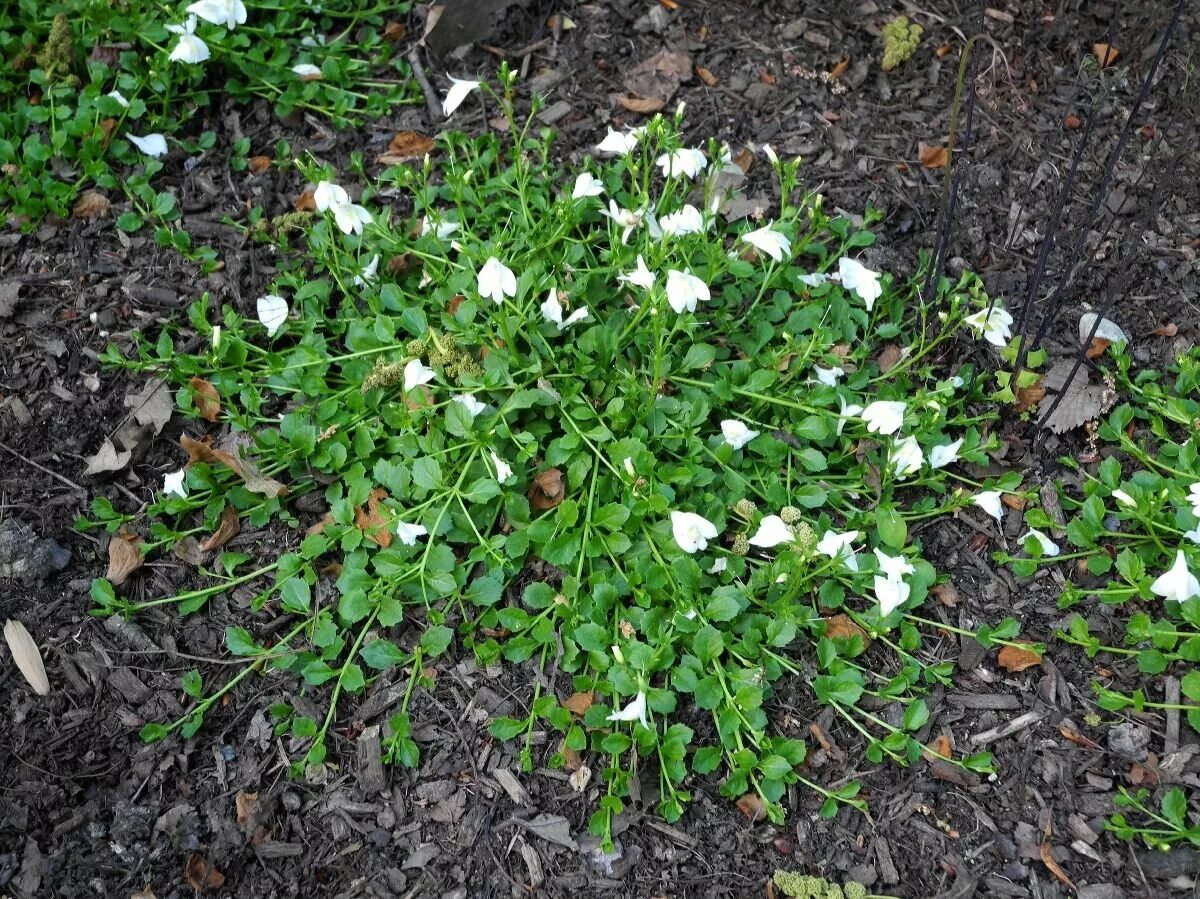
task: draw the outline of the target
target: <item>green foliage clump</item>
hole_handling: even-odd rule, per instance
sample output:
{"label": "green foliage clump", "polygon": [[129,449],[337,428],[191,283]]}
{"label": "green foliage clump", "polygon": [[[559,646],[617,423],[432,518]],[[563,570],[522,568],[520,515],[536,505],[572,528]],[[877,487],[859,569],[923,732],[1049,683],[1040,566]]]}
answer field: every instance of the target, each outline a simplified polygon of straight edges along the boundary
{"label": "green foliage clump", "polygon": [[793,899],[866,899],[868,893],[863,885],[853,881],[841,886],[821,877],[805,875],[795,872],[777,870],[773,876],[774,882],[784,895]]}
{"label": "green foliage clump", "polygon": [[884,48],[882,67],[883,71],[891,71],[911,58],[918,47],[924,28],[916,23],[911,23],[906,16],[901,15],[884,26],[882,33]]}

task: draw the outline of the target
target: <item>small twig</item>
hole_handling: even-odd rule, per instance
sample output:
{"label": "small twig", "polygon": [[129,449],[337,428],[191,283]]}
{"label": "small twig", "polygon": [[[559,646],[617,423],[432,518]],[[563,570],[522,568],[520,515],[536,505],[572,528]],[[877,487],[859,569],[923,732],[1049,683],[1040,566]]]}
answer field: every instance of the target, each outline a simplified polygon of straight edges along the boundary
{"label": "small twig", "polygon": [[414,46],[410,51],[407,57],[414,76],[422,90],[430,116],[435,123],[442,118],[442,109],[438,95],[428,78],[419,57],[419,49]]}
{"label": "small twig", "polygon": [[57,480],[75,491],[85,492],[85,488],[62,475],[55,472],[28,458],[2,442],[0,442],[0,448],[6,451],[21,461],[37,469],[43,473]]}

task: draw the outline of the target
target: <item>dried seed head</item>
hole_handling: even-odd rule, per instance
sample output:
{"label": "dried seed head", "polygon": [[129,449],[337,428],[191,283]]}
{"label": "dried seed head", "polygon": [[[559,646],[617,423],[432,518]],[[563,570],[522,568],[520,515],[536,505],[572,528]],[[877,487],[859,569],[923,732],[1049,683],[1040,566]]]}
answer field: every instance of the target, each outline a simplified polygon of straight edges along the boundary
{"label": "dried seed head", "polygon": [[740,555],[744,556],[748,553],[750,546],[749,541],[745,533],[740,533],[735,537],[731,548],[731,552],[736,555]]}
{"label": "dried seed head", "polygon": [[394,363],[387,363],[381,358],[377,358],[374,366],[364,379],[362,389],[363,393],[378,387],[388,387],[403,381],[405,363],[398,362]]}
{"label": "dried seed head", "polygon": [[792,525],[800,521],[802,517],[802,513],[800,509],[791,505],[786,505],[781,509],[780,514],[781,519],[787,524]]}
{"label": "dried seed head", "polygon": [[755,514],[757,507],[753,501],[747,498],[744,498],[737,501],[732,507],[735,514],[744,519],[749,519]]}

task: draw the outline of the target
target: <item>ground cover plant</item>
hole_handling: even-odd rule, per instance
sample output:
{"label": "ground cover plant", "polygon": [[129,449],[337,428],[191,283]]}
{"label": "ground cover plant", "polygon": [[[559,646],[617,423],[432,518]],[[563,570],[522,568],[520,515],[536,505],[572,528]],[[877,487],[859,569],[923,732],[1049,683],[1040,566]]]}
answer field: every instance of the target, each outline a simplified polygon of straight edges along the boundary
{"label": "ground cover plant", "polygon": [[[314,5],[303,0],[283,0],[264,7],[235,0],[205,0],[167,5],[141,0],[124,3],[19,1],[0,8],[0,201],[20,223],[32,228],[46,216],[91,218],[105,213],[114,194],[124,193],[133,206],[117,220],[122,229],[136,232],[147,220],[159,226],[159,241],[191,252],[190,236],[171,225],[180,217],[175,197],[151,184],[172,145],[193,156],[214,151],[216,132],[188,127],[189,119],[221,98],[269,101],[280,116],[310,111],[341,127],[415,98],[406,63],[396,56],[394,41],[408,4],[369,5],[339,0]],[[243,141],[231,149],[236,166],[252,155],[268,165],[275,151]]]}
{"label": "ground cover plant", "polygon": [[[408,668],[411,686],[386,735],[388,761],[417,762],[406,709],[425,662],[458,640],[481,660],[526,664],[536,672],[527,716],[493,720],[492,734],[518,743],[524,767],[532,768],[535,727],[560,733],[551,763],[579,770],[586,755],[605,785],[591,828],[605,839],[641,766],[658,770],[659,810],[670,821],[684,812],[690,774],[720,773],[726,796],[756,803],[777,822],[788,785],[799,782],[821,796],[825,815],[846,802],[866,811],[854,781],[827,787],[804,776],[805,741],[773,729],[762,706],[781,677],[797,678],[862,737],[866,759],[906,764],[925,756],[968,769],[990,771],[990,755],[924,747],[912,737],[928,720],[922,691],[950,679],[951,665],[926,652],[923,634],[947,626],[920,611],[938,577],[908,527],[953,512],[998,516],[1000,498],[1018,479],[982,483],[962,472],[994,446],[982,380],[945,362],[956,339],[1005,344],[1011,319],[970,274],[929,296],[854,259],[874,239],[863,223],[826,215],[820,197],[801,189],[799,166],[764,147],[784,204],[769,220],[727,223],[719,212],[739,171],[726,147],[682,147],[675,121],[658,117],[632,133],[609,132],[584,170],[565,178],[548,162],[550,134],[532,132],[532,118],[509,123],[513,139],[446,137],[437,178],[431,164],[392,168],[354,202],[331,170],[310,168],[319,217],[306,234],[308,250],[257,304],[257,320],[196,302],[189,323],[209,341],[203,354],[180,354],[168,330],[106,355],[110,363],[169,376],[197,427],[183,442],[188,464],[168,476],[143,543],[132,517],[102,503],[95,516],[140,558],[197,541],[215,551],[243,518],[257,527],[276,517],[296,529],[295,550],[271,561],[218,553],[211,587],[137,603],[104,578],[93,584],[97,615],[129,614],[168,603],[191,615],[216,593],[253,583],[256,609],[290,617],[281,635],[260,643],[248,627],[229,628],[226,645],[247,661],[239,674],[208,688],[193,671],[182,682],[196,704],[181,720],[146,725],[145,739],[194,734],[211,706],[252,672],[286,670],[328,697],[322,721],[275,707],[280,732],[293,738],[294,774],[314,776],[325,766],[340,701],[394,665]],[[303,522],[289,503],[315,492],[329,511],[316,522]],[[978,631],[985,645],[1014,642],[1019,626],[1011,619]],[[392,216],[376,202],[385,188],[412,198],[412,215]],[[551,670],[569,674],[572,692],[562,697],[543,685]],[[496,101],[512,116],[507,69]]]}

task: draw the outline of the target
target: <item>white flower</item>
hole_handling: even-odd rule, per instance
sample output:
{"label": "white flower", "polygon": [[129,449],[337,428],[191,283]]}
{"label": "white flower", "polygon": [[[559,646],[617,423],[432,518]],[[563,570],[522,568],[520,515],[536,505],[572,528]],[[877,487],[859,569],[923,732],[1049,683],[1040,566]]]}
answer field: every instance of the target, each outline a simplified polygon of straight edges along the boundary
{"label": "white flower", "polygon": [[709,288],[704,282],[689,271],[680,271],[672,269],[668,271],[666,286],[666,292],[668,303],[677,314],[681,314],[686,311],[695,313],[698,301],[710,301],[710,293]]}
{"label": "white flower", "polygon": [[1196,517],[1200,518],[1200,480],[1190,486],[1188,500],[1192,508],[1192,512]]}
{"label": "white flower", "polygon": [[664,215],[659,222],[663,235],[674,236],[680,236],[704,232],[704,223],[702,215],[697,208],[688,203],[675,213]]}
{"label": "white flower", "polygon": [[703,172],[707,164],[707,160],[703,152],[698,149],[683,148],[668,154],[662,155],[655,161],[662,171],[664,177],[682,176],[691,179]]}
{"label": "white flower", "polygon": [[843,396],[838,393],[838,400],[840,408],[839,417],[836,429],[836,435],[841,436],[848,419],[859,416],[864,411],[863,407],[857,404],[847,404]]}
{"label": "white flower", "polygon": [[335,221],[342,233],[349,234],[353,233],[361,234],[365,225],[372,222],[372,215],[362,206],[357,204],[350,203],[338,206],[334,210]]}
{"label": "white flower", "polygon": [[1151,591],[1167,600],[1181,603],[1193,596],[1200,596],[1200,583],[1190,571],[1182,549],[1178,549],[1173,566],[1166,572],[1154,581],[1151,587]]}
{"label": "white flower", "polygon": [[705,518],[697,514],[689,512],[671,511],[670,516],[673,536],[677,544],[687,553],[694,553],[707,548],[709,540],[717,539],[718,532],[715,526]]}
{"label": "white flower", "polygon": [[904,556],[890,556],[877,548],[873,551],[876,556],[881,570],[888,580],[899,580],[906,576],[914,573],[915,569]]}
{"label": "white flower", "polygon": [[924,454],[915,437],[909,436],[900,440],[894,445],[891,460],[895,475],[899,480],[919,471],[924,463]]}
{"label": "white flower", "polygon": [[864,302],[868,311],[872,310],[874,302],[882,293],[882,288],[880,284],[880,273],[868,269],[860,263],[848,257],[842,257],[839,261],[839,272],[842,284],[847,290],[854,290]]}
{"label": "white flower", "polygon": [[742,240],[750,244],[758,250],[778,262],[782,261],[791,251],[791,244],[786,235],[774,230],[769,225],[743,235]]}
{"label": "white flower", "polygon": [[636,470],[631,457],[625,457],[623,461],[623,466],[627,474],[631,477],[636,477]]}
{"label": "white flower", "polygon": [[152,133],[141,137],[130,134],[126,136],[143,154],[156,158],[163,156],[168,152],[168,148],[165,137],[160,133]]}
{"label": "white flower", "polygon": [[749,543],[754,546],[765,548],[772,548],[782,543],[794,541],[794,534],[782,518],[777,515],[770,515],[763,518],[755,534],[749,538]]}
{"label": "white flower", "polygon": [[818,287],[829,282],[829,277],[827,274],[818,272],[819,273],[802,274],[797,277],[799,281],[810,287]]}
{"label": "white flower", "polygon": [[767,157],[771,164],[774,165],[778,164],[779,160],[777,153],[769,144],[762,144],[760,149]]}
{"label": "white flower", "polygon": [[179,36],[178,42],[168,57],[169,61],[179,61],[191,64],[198,64],[210,59],[210,51],[205,42],[194,34],[196,23],[196,16],[191,14],[182,25],[166,25],[166,30]]}
{"label": "white flower", "polygon": [[353,282],[355,286],[363,286],[375,280],[377,276],[380,259],[379,254],[375,254],[364,267],[360,273],[354,276]]}
{"label": "white flower", "polygon": [[637,128],[623,134],[609,127],[606,136],[596,147],[598,151],[606,153],[625,156],[629,154],[637,147],[639,139],[644,132],[645,128]]}
{"label": "white flower", "polygon": [[706,572],[710,574],[718,574],[726,570],[727,566],[727,559],[724,557],[720,557],[715,559],[711,567]]}
{"label": "white flower", "polygon": [[1189,531],[1184,532],[1183,537],[1196,544],[1200,544],[1200,526]]}
{"label": "white flower", "polygon": [[965,318],[964,323],[981,334],[986,341],[1001,348],[1005,347],[1011,335],[1011,327],[1013,323],[1013,316],[997,304],[990,309],[981,310]]}
{"label": "white flower", "polygon": [[618,281],[640,287],[644,289],[649,290],[653,288],[655,281],[655,275],[649,271],[641,254],[637,256],[637,265],[636,269],[626,274],[618,275]]}
{"label": "white flower", "polygon": [[400,520],[397,524],[397,534],[402,544],[410,546],[415,545],[419,537],[427,535],[428,531],[423,525],[407,523]]}
{"label": "white flower", "polygon": [[435,232],[436,236],[439,240],[445,240],[457,231],[459,227],[458,222],[432,220],[426,215],[422,220],[422,224],[420,232],[420,236],[424,236],[431,232]]}
{"label": "white flower", "polygon": [[991,491],[979,491],[972,499],[972,503],[982,509],[999,523],[1002,523],[1003,511],[1001,498],[1002,494],[1001,491],[993,490]]}
{"label": "white flower", "polygon": [[485,263],[479,271],[477,277],[477,289],[481,296],[491,298],[495,304],[500,305],[504,302],[505,296],[514,297],[516,293],[516,278],[513,272],[492,255]]}
{"label": "white flower", "polygon": [[880,609],[881,616],[886,616],[902,605],[909,597],[911,590],[909,585],[902,580],[881,577],[877,575],[873,580],[874,590]]}
{"label": "white flower", "polygon": [[851,549],[851,544],[859,539],[860,532],[856,530],[844,532],[835,532],[827,529],[815,547],[818,552],[833,559],[842,558],[849,569],[857,571],[859,566]]}
{"label": "white flower", "polygon": [[740,449],[759,435],[759,431],[752,430],[739,420],[730,419],[721,421],[721,428],[724,441],[734,449]]}
{"label": "white flower", "polygon": [[481,85],[481,81],[463,80],[457,79],[447,73],[447,78],[451,81],[451,86],[447,93],[443,102],[443,114],[447,118],[453,114],[471,92],[475,90]]}
{"label": "white flower", "polygon": [[452,397],[452,402],[456,402],[463,405],[472,419],[487,409],[487,404],[479,401],[473,394],[463,394]]}
{"label": "white flower", "polygon": [[335,209],[340,206],[349,204],[349,197],[345,189],[333,182],[321,181],[317,185],[313,193],[314,203],[318,211],[323,213]]}
{"label": "white flower", "polygon": [[225,25],[228,30],[233,30],[235,26],[247,22],[247,9],[241,0],[198,0],[186,8],[187,12],[216,25]]}
{"label": "white flower", "polygon": [[406,393],[417,386],[423,385],[435,377],[435,372],[417,359],[413,359],[406,364],[403,373],[403,388]]}
{"label": "white flower", "polygon": [[105,95],[114,100],[121,106],[124,108],[129,108],[129,101],[117,90],[115,89],[112,91]]}
{"label": "white flower", "polygon": [[647,700],[644,692],[639,691],[635,698],[628,703],[624,708],[609,715],[606,720],[613,722],[640,722],[643,726],[648,727],[647,712]]}
{"label": "white flower", "polygon": [[259,320],[266,329],[269,337],[273,337],[280,329],[286,321],[289,313],[287,302],[279,295],[267,295],[259,298],[256,303],[257,313]]}
{"label": "white flower", "polygon": [[929,459],[931,468],[938,469],[942,468],[954,462],[959,458],[958,452],[965,440],[961,438],[948,444],[934,447],[930,450]]}
{"label": "white flower", "polygon": [[540,309],[545,320],[555,324],[559,332],[588,317],[589,313],[586,306],[581,307],[573,312],[565,321],[562,316],[562,306],[558,298],[558,290],[552,286],[545,301],[541,304]]}
{"label": "white flower", "polygon": [[580,172],[575,181],[572,193],[572,199],[579,199],[599,196],[604,193],[604,186],[602,182],[592,176],[590,172]]}
{"label": "white flower", "polygon": [[888,401],[878,400],[869,404],[861,413],[862,420],[866,423],[868,432],[888,435],[893,434],[902,427],[907,403],[900,401]]}
{"label": "white flower", "polygon": [[323,74],[321,68],[311,63],[298,63],[292,67],[292,72],[304,81],[309,81],[322,80]]}
{"label": "white flower", "polygon": [[1030,528],[1027,534],[1022,537],[1022,545],[1030,538],[1034,538],[1041,548],[1043,555],[1049,557],[1053,557],[1059,555],[1061,551],[1060,547],[1044,533],[1039,530],[1034,528]]}
{"label": "white flower", "polygon": [[186,483],[186,469],[179,470],[165,474],[163,490],[164,494],[181,498],[186,498],[188,494]]}
{"label": "white flower", "polygon": [[496,481],[502,483],[512,476],[513,471],[510,465],[493,451],[489,451],[492,463],[496,473]]}
{"label": "white flower", "polygon": [[622,244],[627,243],[629,237],[645,220],[645,212],[637,212],[620,207],[615,200],[610,199],[607,212],[601,208],[601,213],[623,228]]}
{"label": "white flower", "polygon": [[814,366],[814,371],[817,381],[828,386],[836,386],[840,377],[842,377],[845,373],[841,367],[836,366],[827,369],[819,366]]}
{"label": "white flower", "polygon": [[1136,500],[1126,492],[1120,489],[1114,489],[1111,494],[1113,498],[1117,499],[1121,503],[1128,506],[1136,506]]}

